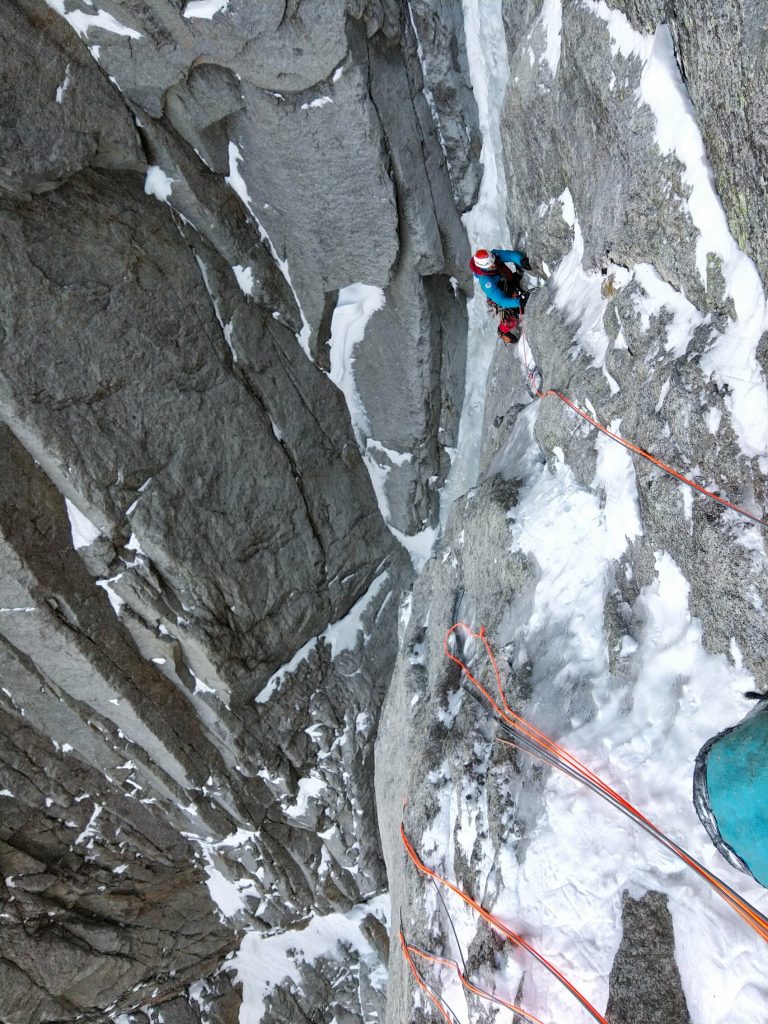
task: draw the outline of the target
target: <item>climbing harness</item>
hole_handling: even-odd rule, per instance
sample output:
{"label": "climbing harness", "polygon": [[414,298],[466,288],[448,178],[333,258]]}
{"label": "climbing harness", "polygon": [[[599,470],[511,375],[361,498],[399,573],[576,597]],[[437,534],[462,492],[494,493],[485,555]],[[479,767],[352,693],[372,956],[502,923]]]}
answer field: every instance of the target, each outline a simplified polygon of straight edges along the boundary
{"label": "climbing harness", "polygon": [[[457,665],[481,702],[497,721],[508,738],[510,744],[544,762],[591,789],[633,821],[692,869],[714,889],[758,935],[768,942],[768,919],[724,882],[684,850],[615,790],[561,746],[548,738],[529,722],[511,709],[505,697],[499,669],[484,627],[475,633],[466,624],[459,622],[450,627],[444,637],[444,650],[450,661]],[[498,702],[473,674],[464,660],[452,652],[450,644],[460,630],[469,638],[480,640],[492,667],[498,694]]]}
{"label": "climbing harness", "polygon": [[[500,307],[491,299],[486,299],[487,305],[492,315],[498,316],[499,320],[497,331],[500,338],[507,345],[519,342],[519,335],[514,333],[522,327],[522,307],[515,309]],[[523,303],[526,297],[522,293],[517,293]]]}
{"label": "climbing harness", "polygon": [[622,437],[603,425],[564,394],[556,389],[542,390],[543,381],[540,372],[533,361],[523,326],[521,338],[528,390],[534,398],[544,399],[550,397],[556,397],[584,420],[627,449],[645,459],[669,475],[705,496],[747,518],[763,527],[768,529],[768,521],[732,503],[715,492],[703,487],[632,442]]}

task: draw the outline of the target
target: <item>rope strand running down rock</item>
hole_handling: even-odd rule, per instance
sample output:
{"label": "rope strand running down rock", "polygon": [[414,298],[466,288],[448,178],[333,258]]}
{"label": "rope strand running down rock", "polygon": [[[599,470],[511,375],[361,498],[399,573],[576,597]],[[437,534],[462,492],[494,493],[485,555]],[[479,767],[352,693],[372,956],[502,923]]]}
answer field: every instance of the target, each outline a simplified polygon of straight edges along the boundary
{"label": "rope strand running down rock", "polygon": [[594,418],[563,393],[555,389],[542,390],[536,381],[537,377],[542,378],[535,364],[529,368],[529,361],[525,353],[530,354],[524,327],[520,338],[524,351],[525,369],[529,387],[533,396],[543,400],[549,397],[556,397],[588,423],[633,453],[642,457],[667,474],[712,500],[730,509],[763,527],[768,529],[768,521],[727,500],[716,493],[705,488],[635,444],[612,431]]}
{"label": "rope strand running down rock", "polygon": [[[761,938],[768,941],[768,919],[723,881],[689,854],[615,790],[561,746],[547,737],[510,707],[504,694],[500,673],[484,627],[474,633],[467,624],[459,622],[450,627],[444,637],[444,649],[447,657],[459,667],[486,707],[501,725],[511,742],[522,750],[539,758],[592,790],[623,813],[691,868],[712,887]],[[449,649],[451,640],[460,629],[468,638],[480,640],[491,664],[499,697],[499,703],[470,670],[467,663]]]}

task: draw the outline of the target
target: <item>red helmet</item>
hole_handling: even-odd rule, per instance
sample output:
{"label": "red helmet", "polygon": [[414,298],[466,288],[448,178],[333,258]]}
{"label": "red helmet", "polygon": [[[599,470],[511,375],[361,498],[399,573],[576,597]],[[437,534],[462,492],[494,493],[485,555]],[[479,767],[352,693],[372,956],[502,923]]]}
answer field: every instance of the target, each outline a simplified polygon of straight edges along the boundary
{"label": "red helmet", "polygon": [[481,269],[487,270],[493,269],[496,263],[496,257],[491,253],[484,249],[478,249],[475,253],[473,258],[476,266]]}

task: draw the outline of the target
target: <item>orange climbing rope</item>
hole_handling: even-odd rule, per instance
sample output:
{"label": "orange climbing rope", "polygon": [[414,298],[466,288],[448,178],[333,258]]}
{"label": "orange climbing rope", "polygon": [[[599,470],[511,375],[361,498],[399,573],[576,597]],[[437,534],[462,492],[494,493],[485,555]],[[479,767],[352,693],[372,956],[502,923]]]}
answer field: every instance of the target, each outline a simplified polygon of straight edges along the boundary
{"label": "orange climbing rope", "polygon": [[438,996],[426,982],[416,966],[411,953],[411,948],[406,941],[405,937],[401,928],[400,933],[400,939],[402,951],[417,984],[433,1003],[443,1018],[450,1024],[455,1024],[455,1020],[444,1007]]}
{"label": "orange climbing rope", "polygon": [[607,1024],[606,1020],[566,977],[542,954],[518,934],[511,929],[498,918],[485,909],[462,889],[425,865],[419,856],[401,824],[400,833],[403,844],[410,858],[419,872],[439,883],[450,890],[474,910],[498,933],[513,944],[522,948],[541,964],[563,984],[599,1024]]}
{"label": "orange climbing rope", "polygon": [[439,965],[452,967],[456,973],[463,987],[481,998],[492,1002],[512,1011],[532,1024],[544,1024],[541,1020],[519,1006],[505,1000],[498,996],[478,987],[471,982],[454,959],[435,955],[407,941],[401,928],[400,939],[404,951],[415,955],[425,960]]}
{"label": "orange climbing rope", "polygon": [[[739,915],[759,935],[768,942],[768,919],[717,876],[706,868],[671,839],[621,795],[561,746],[547,737],[525,719],[511,709],[504,694],[500,673],[484,627],[475,633],[465,623],[457,623],[448,629],[444,637],[444,649],[448,658],[458,666],[510,738],[513,745],[557,768],[565,774],[587,786],[633,820],[704,879]],[[450,650],[450,641],[460,629],[468,638],[480,640],[492,666],[500,701],[500,705],[470,670],[466,662]]]}
{"label": "orange climbing rope", "polygon": [[[540,372],[534,365],[532,369],[528,366],[529,360],[524,354],[526,375],[532,392],[540,399],[556,397],[584,420],[627,449],[645,459],[669,475],[707,497],[768,529],[768,521],[723,498],[718,494],[703,487],[632,442],[615,433],[595,419],[564,394],[556,389],[541,390],[536,382],[536,375]],[[520,336],[524,351],[530,355],[524,328]]]}

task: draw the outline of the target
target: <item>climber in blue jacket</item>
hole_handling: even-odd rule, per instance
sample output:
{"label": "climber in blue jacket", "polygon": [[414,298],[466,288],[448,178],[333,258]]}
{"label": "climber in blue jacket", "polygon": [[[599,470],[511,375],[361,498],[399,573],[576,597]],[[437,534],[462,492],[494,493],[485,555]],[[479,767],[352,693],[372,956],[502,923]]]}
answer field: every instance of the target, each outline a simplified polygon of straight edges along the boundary
{"label": "climber in blue jacket", "polygon": [[478,249],[470,260],[470,268],[477,279],[485,295],[492,310],[500,314],[499,335],[507,342],[519,340],[511,334],[520,327],[521,316],[528,296],[522,285],[522,272],[530,269],[530,264],[526,255],[518,250],[495,249],[490,251]]}

